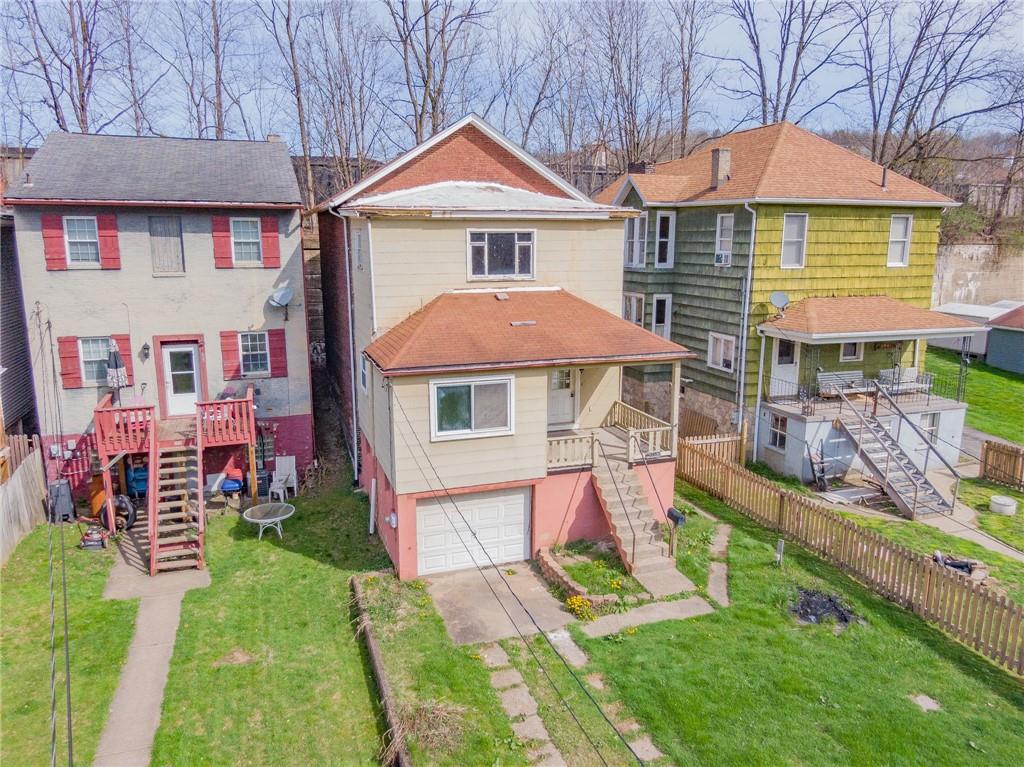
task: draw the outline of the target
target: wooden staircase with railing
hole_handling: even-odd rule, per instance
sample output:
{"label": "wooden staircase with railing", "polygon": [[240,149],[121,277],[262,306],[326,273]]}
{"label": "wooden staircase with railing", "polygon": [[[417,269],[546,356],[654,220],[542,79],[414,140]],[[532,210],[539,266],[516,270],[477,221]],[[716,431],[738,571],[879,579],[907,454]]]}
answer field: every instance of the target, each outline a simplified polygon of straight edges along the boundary
{"label": "wooden staircase with railing", "polygon": [[204,567],[205,512],[203,500],[201,476],[201,462],[196,445],[170,446],[157,447],[157,458],[152,465],[157,469],[149,474],[151,499],[149,520],[150,564],[151,575],[161,571]]}

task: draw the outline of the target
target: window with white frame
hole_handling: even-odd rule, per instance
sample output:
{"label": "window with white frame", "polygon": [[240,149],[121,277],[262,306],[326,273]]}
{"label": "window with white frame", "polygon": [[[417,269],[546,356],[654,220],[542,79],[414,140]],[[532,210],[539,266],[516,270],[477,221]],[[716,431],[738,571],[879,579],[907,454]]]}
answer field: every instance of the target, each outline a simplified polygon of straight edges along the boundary
{"label": "window with white frame", "polygon": [[624,265],[628,268],[644,268],[646,264],[646,241],[647,213],[642,213],[636,218],[626,219],[624,241]]}
{"label": "window with white frame", "polygon": [[803,268],[805,264],[806,241],[808,218],[807,214],[787,214],[784,217],[781,263],[782,268]]}
{"label": "window with white frame", "polygon": [[107,362],[110,350],[110,337],[81,337],[79,341],[80,355],[83,383],[95,385],[106,385],[107,375]]}
{"label": "window with white frame", "polygon": [[891,219],[887,261],[887,266],[907,266],[909,262],[909,253],[912,225],[912,215],[893,215]]}
{"label": "window with white frame", "polygon": [[652,297],[652,316],[651,329],[654,333],[667,339],[671,337],[672,313],[672,294],[657,294]]}
{"label": "window with white frame", "polygon": [[644,318],[644,295],[639,293],[623,293],[623,318],[635,324],[642,326]]}
{"label": "window with white frame", "polygon": [[729,372],[734,371],[735,349],[736,340],[734,336],[710,332],[709,336],[707,365],[712,368]]}
{"label": "window with white frame", "polygon": [[268,337],[266,332],[245,332],[240,334],[241,369],[244,376],[257,376],[269,374],[270,367]]}
{"label": "window with white frame", "polygon": [[100,261],[97,222],[95,217],[77,217],[65,216],[63,220],[67,255],[69,264],[98,264]]}
{"label": "window with white frame", "polygon": [[788,422],[788,418],[773,413],[771,416],[768,440],[770,446],[777,449],[783,450],[786,446]]}
{"label": "window with white frame", "polygon": [[473,279],[508,278],[529,279],[533,277],[534,248],[534,231],[490,232],[470,231],[469,236],[470,262],[470,274]]}
{"label": "window with white frame", "polygon": [[369,361],[365,354],[362,354],[360,360],[360,382],[361,388],[365,393],[368,389],[369,377]]}
{"label": "window with white frame", "polygon": [[715,243],[714,264],[717,268],[731,266],[734,220],[734,214],[719,214],[717,218]]}
{"label": "window with white frame", "polygon": [[940,418],[941,414],[938,412],[924,414],[922,418],[922,430],[930,443],[934,445],[938,443],[939,439],[939,432]]}
{"label": "window with white frame", "polygon": [[850,362],[861,361],[863,358],[863,343],[855,342],[843,342],[840,347],[840,362]]}
{"label": "window with white frame", "polygon": [[244,264],[248,263],[257,264],[262,263],[262,257],[260,233],[260,222],[258,218],[231,218],[232,247],[233,259],[236,264]]}
{"label": "window with white frame", "polygon": [[509,377],[488,377],[476,379],[454,379],[430,382],[432,440],[451,438],[511,434],[513,418],[513,379]]}
{"label": "window with white frame", "polygon": [[780,338],[776,340],[776,364],[784,366],[796,364],[796,346],[795,342],[789,339],[784,339]]}
{"label": "window with white frame", "polygon": [[674,246],[676,213],[672,211],[659,211],[656,216],[656,229],[655,268],[671,268],[674,263]]}

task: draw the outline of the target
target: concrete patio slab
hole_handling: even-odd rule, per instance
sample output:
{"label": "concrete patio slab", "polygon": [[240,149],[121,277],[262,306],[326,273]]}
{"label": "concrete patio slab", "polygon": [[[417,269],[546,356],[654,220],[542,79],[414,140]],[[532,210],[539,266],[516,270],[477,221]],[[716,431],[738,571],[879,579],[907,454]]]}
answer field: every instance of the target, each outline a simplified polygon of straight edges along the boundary
{"label": "concrete patio slab", "polygon": [[656,571],[652,573],[638,573],[634,575],[647,592],[651,594],[656,600],[685,591],[692,591],[695,587],[692,581],[674,568]]}
{"label": "concrete patio slab", "polygon": [[[458,645],[484,643],[517,636],[519,632],[528,635],[536,633],[537,628],[509,591],[509,587],[539,623],[541,630],[550,631],[563,627],[574,619],[549,592],[545,581],[531,569],[529,563],[519,563],[512,565],[504,565],[500,576],[492,569],[462,571],[433,576],[427,579],[428,590],[440,614],[453,641]],[[488,587],[489,582],[497,596],[497,600]],[[512,575],[505,574],[505,570],[513,570]]]}
{"label": "concrete patio slab", "polygon": [[659,602],[647,604],[624,613],[606,615],[582,627],[583,632],[590,637],[600,637],[616,633],[626,628],[669,620],[680,620],[714,612],[714,610],[709,603],[697,595],[686,599],[668,602]]}

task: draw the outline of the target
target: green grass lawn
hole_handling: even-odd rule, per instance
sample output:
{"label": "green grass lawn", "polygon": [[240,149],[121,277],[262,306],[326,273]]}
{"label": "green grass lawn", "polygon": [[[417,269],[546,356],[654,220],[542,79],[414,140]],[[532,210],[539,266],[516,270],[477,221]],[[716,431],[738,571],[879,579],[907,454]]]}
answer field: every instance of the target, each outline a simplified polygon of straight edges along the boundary
{"label": "green grass lawn", "polygon": [[[581,641],[595,668],[673,762],[688,765],[1012,765],[1024,751],[1024,685],[902,609],[873,594],[798,547],[788,546],[782,568],[773,566],[776,537],[706,494],[681,486],[682,495],[733,525],[729,555],[730,607],[699,618],[640,626],[634,635]],[[838,633],[832,625],[799,625],[788,610],[799,585],[837,593],[863,620]],[[921,693],[938,700],[943,710],[927,714],[910,700]]]}
{"label": "green grass lawn", "polygon": [[335,487],[296,501],[296,514],[284,524],[284,540],[272,534],[257,542],[256,529],[234,514],[210,520],[206,551],[213,585],[186,593],[152,760],[154,767],[185,765],[375,765],[383,731],[372,676],[352,622],[348,579],[353,573],[387,566],[389,562],[379,542],[366,536],[367,500],[348,491],[348,478],[342,476]]}
{"label": "green grass lawn", "polygon": [[489,673],[473,647],[460,647],[453,644],[422,581],[400,582],[392,576],[371,575],[364,578],[368,610],[402,719],[408,728],[406,740],[414,763],[436,765],[513,765],[526,763],[522,747],[515,738],[510,724],[489,681]]}
{"label": "green grass lawn", "polygon": [[714,536],[715,522],[696,514],[687,514],[686,523],[677,529],[676,550],[677,568],[692,581],[701,593],[704,593],[707,587],[709,575],[709,566],[711,559],[709,550]]}
{"label": "green grass lawn", "polygon": [[[2,703],[0,707],[0,763],[7,765],[48,765],[50,748],[49,702],[49,646],[48,525],[36,528],[19,545],[3,569],[0,584],[0,679],[2,683]],[[65,527],[74,745],[75,763],[86,765],[92,761],[134,630],[137,601],[105,601],[101,597],[109,569],[114,561],[113,551],[83,551],[75,547],[79,538],[77,526]],[[63,648],[58,647],[57,666],[58,764],[67,762],[66,749]],[[55,574],[58,643],[63,639],[59,568]],[[59,557],[59,530],[54,529],[54,545]]]}
{"label": "green grass lawn", "polygon": [[785,489],[807,496],[814,496],[814,492],[797,478],[792,476],[781,474],[762,462],[749,462],[743,467],[760,476],[781,486]]}
{"label": "green grass lawn", "polygon": [[634,578],[627,573],[616,551],[596,550],[594,541],[576,541],[565,546],[565,551],[587,557],[590,561],[562,562],[563,567],[573,580],[594,595],[615,594],[625,595],[638,594],[644,591],[643,586]]}
{"label": "green grass lawn", "polygon": [[[969,478],[961,481],[959,488],[959,498],[978,511],[978,524],[983,530],[1019,550],[1024,551],[1024,494],[1009,487],[978,478]],[[1018,513],[1012,516],[1005,516],[989,512],[989,500],[992,495],[1010,496],[1018,501]]]}
{"label": "green grass lawn", "polygon": [[909,521],[892,521],[880,518],[867,517],[851,512],[839,512],[845,517],[864,527],[872,530],[914,551],[924,554],[932,554],[937,550],[963,558],[980,560],[988,566],[990,576],[1001,582],[1007,589],[1009,596],[1019,603],[1024,603],[1024,563],[994,552],[976,543],[943,532],[924,523]]}
{"label": "green grass lawn", "polygon": [[[1018,443],[1024,443],[1024,375],[993,368],[979,361],[973,361],[969,368],[966,381],[966,400],[969,405],[966,416],[967,425],[992,435]],[[926,370],[952,381],[959,373],[959,354],[948,350],[929,348],[927,352]]]}

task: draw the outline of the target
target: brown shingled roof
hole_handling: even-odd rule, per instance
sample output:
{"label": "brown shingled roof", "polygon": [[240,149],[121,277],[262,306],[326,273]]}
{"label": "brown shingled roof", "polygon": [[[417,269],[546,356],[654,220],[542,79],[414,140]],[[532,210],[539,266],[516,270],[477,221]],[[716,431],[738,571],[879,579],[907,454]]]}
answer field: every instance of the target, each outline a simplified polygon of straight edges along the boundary
{"label": "brown shingled roof", "polygon": [[994,318],[987,323],[989,326],[1010,329],[1024,329],[1024,306],[1020,306]]}
{"label": "brown shingled roof", "polygon": [[444,371],[531,367],[565,364],[668,361],[694,356],[686,348],[669,341],[561,289],[545,290],[499,290],[482,292],[460,291],[442,294],[371,343],[365,352],[387,375],[405,375]]}
{"label": "brown shingled roof", "polygon": [[783,314],[762,323],[759,327],[771,335],[798,335],[804,337],[854,336],[858,334],[870,335],[906,333],[912,338],[915,334],[938,335],[947,330],[951,336],[979,330],[976,324],[942,313],[925,309],[885,296],[859,296],[837,297],[807,297],[787,307]]}
{"label": "brown shingled roof", "polygon": [[[885,189],[881,184],[883,167],[788,121],[722,136],[687,157],[654,165],[654,173],[622,175],[592,198],[598,203],[613,204],[627,177],[646,202],[711,203],[716,201],[792,199],[796,200],[875,201],[885,203],[955,204],[953,200],[899,174],[889,170]],[[711,188],[711,151],[715,148],[731,149],[731,177],[716,189]]]}

